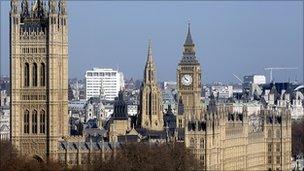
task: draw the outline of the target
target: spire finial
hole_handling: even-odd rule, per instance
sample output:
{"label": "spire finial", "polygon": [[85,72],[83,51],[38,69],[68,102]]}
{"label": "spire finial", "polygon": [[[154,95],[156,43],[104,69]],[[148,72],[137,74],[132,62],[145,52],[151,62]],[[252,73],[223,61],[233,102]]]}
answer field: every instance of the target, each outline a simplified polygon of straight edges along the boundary
{"label": "spire finial", "polygon": [[189,17],[188,22],[188,32],[190,32],[191,21]]}

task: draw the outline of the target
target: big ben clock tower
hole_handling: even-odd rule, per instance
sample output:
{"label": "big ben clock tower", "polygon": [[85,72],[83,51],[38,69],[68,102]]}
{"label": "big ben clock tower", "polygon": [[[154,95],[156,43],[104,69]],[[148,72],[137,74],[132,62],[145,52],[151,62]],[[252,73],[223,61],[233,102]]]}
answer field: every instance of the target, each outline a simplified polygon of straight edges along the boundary
{"label": "big ben clock tower", "polygon": [[178,65],[177,72],[177,76],[178,98],[178,104],[177,127],[181,128],[185,127],[186,120],[199,119],[200,114],[202,109],[200,101],[201,95],[201,71],[200,64],[197,59],[195,55],[195,45],[192,39],[190,29],[190,22],[188,25],[188,31],[186,39],[184,45],[183,56],[181,60]]}

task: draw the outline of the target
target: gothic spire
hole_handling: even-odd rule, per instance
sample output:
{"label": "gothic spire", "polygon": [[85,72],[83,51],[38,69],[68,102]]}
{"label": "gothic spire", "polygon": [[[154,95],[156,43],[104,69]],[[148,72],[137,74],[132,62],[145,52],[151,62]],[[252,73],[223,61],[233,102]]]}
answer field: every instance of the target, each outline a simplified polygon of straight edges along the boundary
{"label": "gothic spire", "polygon": [[148,49],[147,61],[151,63],[153,63],[152,49],[152,42],[153,41],[149,40]]}
{"label": "gothic spire", "polygon": [[66,13],[66,0],[60,0],[58,5],[59,9],[59,14],[65,15]]}
{"label": "gothic spire", "polygon": [[53,14],[56,13],[56,4],[55,0],[49,0],[49,12]]}
{"label": "gothic spire", "polygon": [[155,65],[153,60],[152,49],[152,45],[151,40],[149,40],[148,49],[147,59],[145,69],[144,78],[144,82],[146,82],[146,83],[155,81]]}
{"label": "gothic spire", "polygon": [[29,17],[29,4],[28,0],[22,0],[21,5],[21,16],[25,18],[25,17]]}
{"label": "gothic spire", "polygon": [[192,39],[190,27],[190,22],[188,22],[188,28],[187,35],[184,45],[183,57],[181,61],[181,63],[195,64],[199,64],[196,58],[195,53],[195,45]]}
{"label": "gothic spire", "polygon": [[17,14],[18,12],[18,0],[11,0],[11,13],[13,14]]}
{"label": "gothic spire", "polygon": [[184,46],[185,45],[194,45],[191,35],[190,27],[191,23],[189,21],[188,24],[188,29],[187,36],[185,42]]}
{"label": "gothic spire", "polygon": [[33,5],[32,8],[32,13],[35,19],[36,18],[43,18],[45,14],[43,13],[45,12],[44,9],[44,5],[42,0],[36,0]]}

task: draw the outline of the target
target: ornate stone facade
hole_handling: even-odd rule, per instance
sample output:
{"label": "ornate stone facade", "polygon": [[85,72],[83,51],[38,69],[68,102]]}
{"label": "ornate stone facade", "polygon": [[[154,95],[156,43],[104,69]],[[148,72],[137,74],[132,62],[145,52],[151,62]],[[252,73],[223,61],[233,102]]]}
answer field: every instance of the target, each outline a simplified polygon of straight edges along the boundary
{"label": "ornate stone facade", "polygon": [[178,96],[179,103],[177,119],[177,128],[184,128],[184,139],[186,147],[190,148],[199,161],[198,164],[206,170],[291,170],[291,123],[290,104],[288,103],[289,95],[286,94],[280,99],[273,89],[267,98],[270,99],[269,103],[264,105],[256,114],[249,115],[244,103],[242,111],[233,111],[234,103],[225,102],[221,103],[215,100],[212,93],[209,104],[203,106],[201,102],[201,81],[200,66],[195,56],[194,44],[192,40],[189,27],[184,49],[183,57],[178,66],[177,72]]}
{"label": "ornate stone facade", "polygon": [[178,100],[178,107],[177,124],[177,128],[184,128],[187,120],[197,118],[199,117],[202,109],[201,100],[200,101],[201,93],[201,71],[200,64],[196,58],[195,53],[195,45],[192,39],[190,29],[190,22],[188,25],[188,31],[186,39],[184,44],[184,48],[182,60],[179,62],[177,70],[177,78]]}
{"label": "ornate stone facade", "polygon": [[157,83],[156,76],[156,69],[155,64],[153,60],[152,51],[151,41],[149,42],[147,60],[144,72],[144,78],[140,91],[140,111],[138,123],[142,129],[143,128],[150,130],[163,130],[163,124],[164,126],[163,120],[162,103],[162,99],[160,90]]}
{"label": "ornate stone facade", "polygon": [[209,104],[207,109],[204,110],[200,120],[195,119],[188,122],[185,131],[185,145],[191,149],[199,160],[201,166],[207,170],[290,170],[291,164],[291,116],[287,106],[278,106],[275,108],[264,108],[259,113],[249,116],[247,110],[244,108],[242,112],[233,112],[232,107],[233,104],[225,103],[215,103]]}
{"label": "ornate stone facade", "polygon": [[50,157],[57,159],[58,149],[58,141],[63,137],[68,135],[68,52],[68,32],[67,21],[66,4],[65,0],[60,0],[58,4],[55,0],[49,0],[49,8],[48,10],[44,2],[40,0],[36,0],[31,8],[27,0],[22,0],[20,10],[18,0],[11,0],[10,23],[10,58],[11,96],[12,99],[11,104],[11,140],[14,146],[23,154],[27,154],[27,156],[36,156],[44,160]]}

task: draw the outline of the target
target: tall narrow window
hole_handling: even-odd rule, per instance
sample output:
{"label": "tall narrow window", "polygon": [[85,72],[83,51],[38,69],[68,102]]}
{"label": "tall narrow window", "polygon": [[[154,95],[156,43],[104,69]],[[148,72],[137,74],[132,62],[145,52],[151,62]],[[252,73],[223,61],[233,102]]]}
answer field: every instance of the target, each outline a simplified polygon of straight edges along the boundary
{"label": "tall narrow window", "polygon": [[35,63],[33,64],[32,77],[32,82],[33,86],[37,86],[37,64]]}
{"label": "tall narrow window", "polygon": [[29,112],[27,109],[24,113],[24,133],[28,134],[29,132]]}
{"label": "tall narrow window", "polygon": [[33,134],[37,134],[37,116],[38,118],[37,114],[38,115],[36,110],[34,110],[32,114],[32,132]]}
{"label": "tall narrow window", "polygon": [[203,138],[201,138],[200,141],[200,147],[201,149],[205,148],[205,142]]}
{"label": "tall narrow window", "polygon": [[43,133],[44,135],[45,131],[45,118],[46,120],[45,116],[45,112],[46,111],[42,110],[40,112],[40,133]]}
{"label": "tall narrow window", "polygon": [[190,145],[189,146],[190,148],[194,148],[195,146],[195,140],[196,139],[192,138],[190,140]]}
{"label": "tall narrow window", "polygon": [[40,84],[41,86],[45,86],[45,64],[43,63],[41,63],[40,74]]}
{"label": "tall narrow window", "polygon": [[27,63],[25,63],[24,70],[24,86],[28,87],[29,85],[29,64]]}

